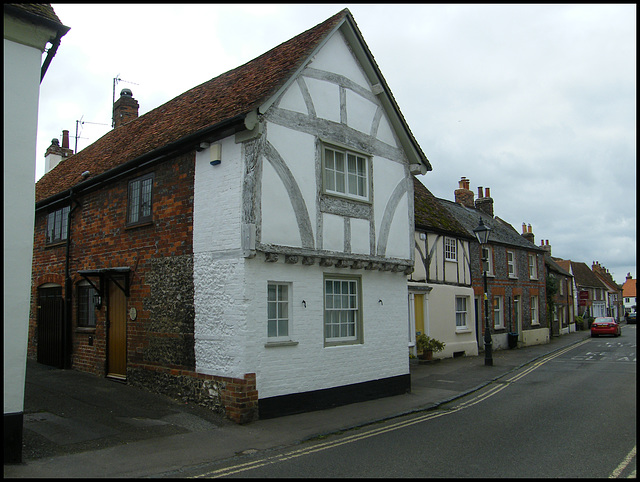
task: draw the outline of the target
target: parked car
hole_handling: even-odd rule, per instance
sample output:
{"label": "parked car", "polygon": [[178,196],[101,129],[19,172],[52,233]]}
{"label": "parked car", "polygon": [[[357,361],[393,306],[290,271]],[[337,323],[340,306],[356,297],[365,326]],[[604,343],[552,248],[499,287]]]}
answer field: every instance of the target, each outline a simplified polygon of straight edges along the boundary
{"label": "parked car", "polygon": [[626,318],[627,324],[636,324],[636,312],[631,312],[627,314]]}
{"label": "parked car", "polygon": [[593,337],[606,334],[616,336],[621,336],[621,326],[617,323],[613,317],[596,317],[591,325],[591,336]]}

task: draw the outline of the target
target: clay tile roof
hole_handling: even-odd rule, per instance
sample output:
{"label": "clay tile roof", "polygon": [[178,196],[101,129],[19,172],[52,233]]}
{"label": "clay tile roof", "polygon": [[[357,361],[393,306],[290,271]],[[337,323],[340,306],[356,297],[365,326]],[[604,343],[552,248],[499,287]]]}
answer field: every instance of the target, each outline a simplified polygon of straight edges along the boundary
{"label": "clay tile roof", "polygon": [[623,297],[630,297],[628,298],[636,297],[636,280],[634,279],[627,279],[623,285],[622,287],[623,293]]}
{"label": "clay tile roof", "polygon": [[195,87],[129,123],[110,131],[97,141],[59,164],[36,183],[36,203],[67,190],[82,181],[81,172],[90,171],[92,178],[170,144],[183,140],[189,136],[205,129],[212,128],[226,121],[247,114],[277,92],[323,40],[349,13],[348,9],[344,9],[324,22],[283,43],[249,62]]}
{"label": "clay tile roof", "polygon": [[24,3],[5,3],[3,8],[7,9],[7,7],[13,11],[20,11],[55,22],[62,24],[60,20],[53,9],[50,4]]}
{"label": "clay tile roof", "polygon": [[581,262],[575,262],[571,261],[571,267],[577,284],[582,287],[607,288],[601,281],[585,263]]}

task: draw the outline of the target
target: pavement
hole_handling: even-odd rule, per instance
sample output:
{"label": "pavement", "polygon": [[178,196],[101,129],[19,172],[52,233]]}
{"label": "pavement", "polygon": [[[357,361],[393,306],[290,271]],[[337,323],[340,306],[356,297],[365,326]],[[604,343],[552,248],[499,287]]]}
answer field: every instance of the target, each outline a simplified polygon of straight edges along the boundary
{"label": "pavement", "polygon": [[493,351],[493,366],[484,366],[484,355],[444,359],[431,362],[411,361],[411,393],[327,409],[238,425],[209,410],[194,404],[185,403],[135,387],[79,371],[56,369],[28,360],[24,408],[23,463],[4,465],[4,478],[110,477],[181,477],[183,472],[205,464],[234,457],[298,444],[311,439],[356,428],[405,415],[432,409],[473,392],[498,379],[544,356],[580,342],[589,337],[589,331],[579,331],[551,338],[549,344]]}

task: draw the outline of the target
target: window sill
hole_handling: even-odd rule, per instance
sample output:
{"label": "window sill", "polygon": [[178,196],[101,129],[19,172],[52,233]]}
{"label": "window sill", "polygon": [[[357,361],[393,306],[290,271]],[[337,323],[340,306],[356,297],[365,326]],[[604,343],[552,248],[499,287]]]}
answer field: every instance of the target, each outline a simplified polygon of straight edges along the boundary
{"label": "window sill", "polygon": [[456,334],[461,334],[472,333],[472,330],[468,328],[457,328],[456,330]]}
{"label": "window sill", "polygon": [[126,230],[133,229],[137,228],[150,226],[154,225],[154,222],[153,221],[149,221],[147,222],[140,223],[138,224],[130,224],[125,226],[124,229]]}
{"label": "window sill", "polygon": [[78,333],[85,333],[94,334],[96,330],[96,328],[94,327],[76,327],[75,332]]}
{"label": "window sill", "polygon": [[457,259],[445,259],[445,263],[446,262],[456,263],[457,261]]}
{"label": "window sill", "polygon": [[540,323],[538,322],[532,322],[531,325],[534,326],[540,326]]}
{"label": "window sill", "polygon": [[60,241],[56,241],[49,244],[45,244],[45,248],[52,248],[64,246],[66,245],[66,240],[62,240]]}
{"label": "window sill", "polygon": [[285,346],[295,346],[299,344],[299,342],[290,340],[288,341],[276,341],[266,342],[264,346],[266,347],[264,348],[280,347]]}

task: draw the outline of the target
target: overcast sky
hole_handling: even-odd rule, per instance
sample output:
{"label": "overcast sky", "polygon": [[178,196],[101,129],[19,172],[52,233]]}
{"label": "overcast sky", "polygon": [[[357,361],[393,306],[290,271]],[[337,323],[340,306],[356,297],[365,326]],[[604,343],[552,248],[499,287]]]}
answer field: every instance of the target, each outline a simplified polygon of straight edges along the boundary
{"label": "overcast sky", "polygon": [[44,174],[44,153],[51,141],[69,129],[73,149],[78,124],[78,151],[110,131],[114,78],[120,79],[115,88],[116,99],[123,88],[131,88],[142,115],[189,89],[242,64],[323,21],[344,8],[349,8],[413,133],[434,168],[420,179],[436,197],[452,200],[461,176],[469,178],[476,197],[478,186],[490,187],[495,214],[521,232],[522,223],[531,224],[536,244],[548,239],[554,256],[586,263],[590,267],[595,260],[608,269],[620,285],[628,272],[636,279],[636,5],[456,5],[350,4],[218,5],[118,4],[102,5],[52,4],[62,23],[70,27],[41,85],[36,166],[36,180]]}

